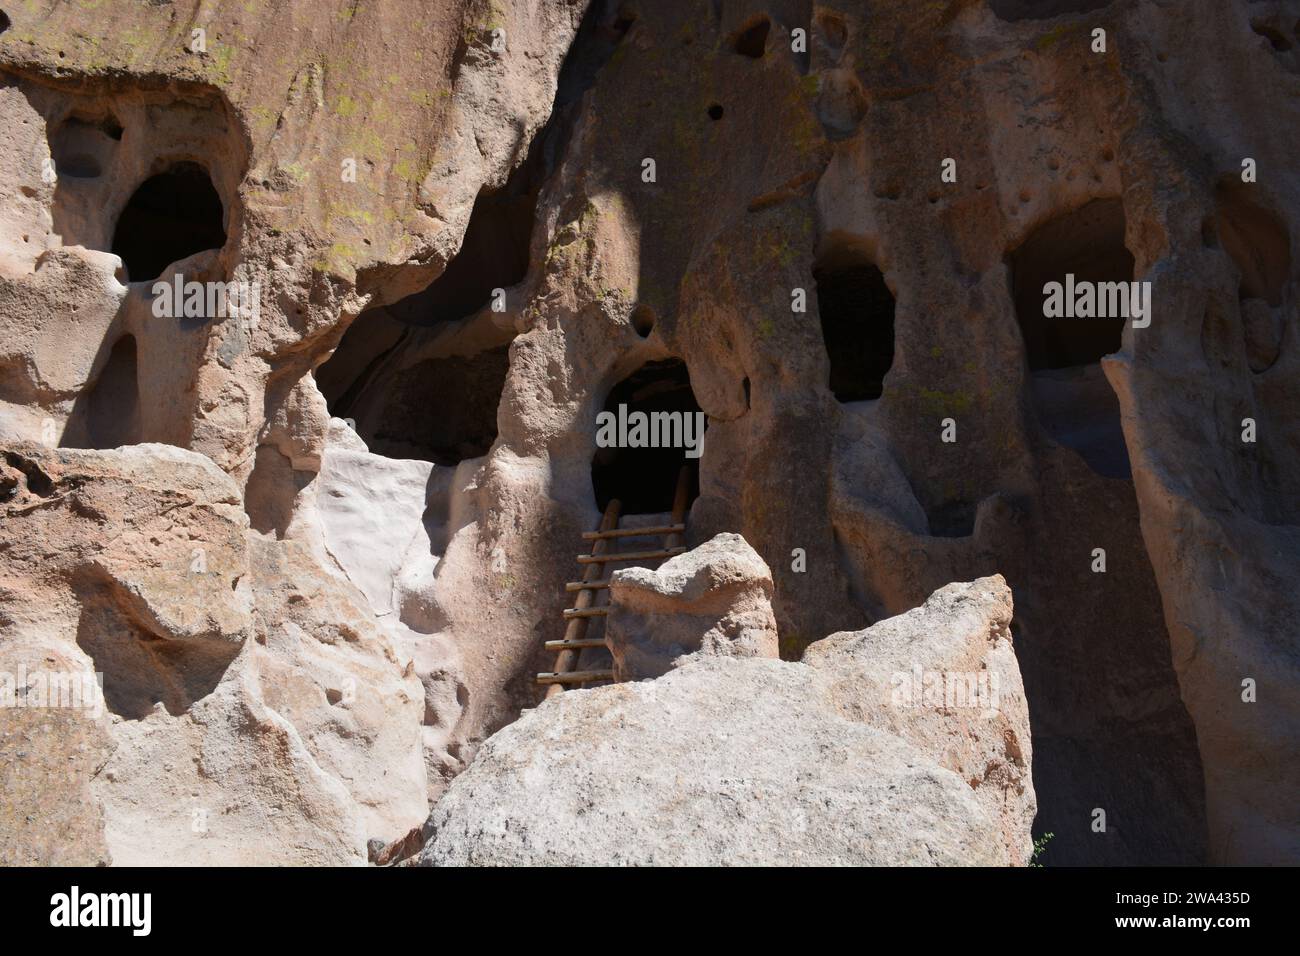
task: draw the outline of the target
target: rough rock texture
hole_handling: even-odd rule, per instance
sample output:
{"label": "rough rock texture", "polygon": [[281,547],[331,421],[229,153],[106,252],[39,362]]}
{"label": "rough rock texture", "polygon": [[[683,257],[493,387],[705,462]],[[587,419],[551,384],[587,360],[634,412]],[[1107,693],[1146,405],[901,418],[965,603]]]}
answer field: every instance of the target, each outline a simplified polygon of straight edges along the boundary
{"label": "rough rock texture", "polygon": [[808,647],[802,661],[825,672],[832,683],[831,693],[840,712],[901,737],[968,782],[988,819],[996,823],[1013,859],[1026,860],[1032,849],[1029,835],[1037,805],[1030,780],[1031,738],[1028,709],[1010,630],[1013,610],[1012,595],[1001,575],[966,584],[951,584],[934,593],[920,608],[881,622],[861,632],[835,634]]}
{"label": "rough rock texture", "polygon": [[[686,543],[739,533],[772,571],[771,605],[787,660],[820,638],[915,608],[947,582],[1003,573],[1016,594],[1015,643],[1033,727],[1039,832],[1054,832],[1045,863],[1116,864],[1300,861],[1300,659],[1294,622],[1300,615],[1300,410],[1293,236],[1299,204],[1296,2],[785,0],[414,0],[410,3],[69,3],[6,4],[0,67],[0,443],[22,460],[0,467],[0,673],[29,661],[82,670],[99,654],[113,713],[84,726],[57,712],[0,714],[6,820],[30,821],[15,852],[26,860],[87,859],[364,859],[366,840],[400,836],[487,738],[535,702],[580,535],[600,520],[592,479],[595,419],[615,388],[647,363],[679,358],[709,425]],[[1152,283],[1152,324],[1125,327],[1076,365],[1045,354],[1025,278],[1062,277],[1082,260]],[[190,280],[256,283],[257,313],[159,319],[140,253]],[[188,163],[208,195],[196,245],[167,242],[135,202],[143,185]],[[231,824],[225,843],[193,836],[187,807],[195,790]],[[47,498],[22,468],[90,474],[87,490]],[[386,707],[338,714],[347,679],[382,692]],[[67,762],[78,781],[35,809],[41,775]],[[312,702],[280,700],[265,676],[289,667]],[[211,570],[179,592],[171,575],[203,547]],[[162,792],[176,828],[136,829]],[[196,747],[228,771],[190,781]],[[147,659],[119,636],[118,620],[151,637]],[[86,835],[73,852],[48,837],[63,825]],[[187,542],[153,532],[183,518]],[[284,606],[290,618],[274,635],[267,609]]]}
{"label": "rough rock texture", "polygon": [[[10,446],[3,457],[21,475],[4,497],[4,521],[25,530],[0,542],[0,587],[6,668],[102,675],[103,708],[4,711],[6,862],[86,862],[204,864],[361,863],[367,837],[395,837],[424,815],[428,805],[420,726],[425,696],[410,666],[355,589],[326,573],[298,543],[268,541],[250,532],[236,483],[204,456],[168,446],[138,445],[115,451],[51,451],[35,446]],[[32,780],[38,761],[66,760],[46,781]]]}
{"label": "rough rock texture", "polygon": [[778,658],[778,634],[771,606],[772,584],[770,571],[741,535],[722,533],[697,547],[662,564],[658,570],[627,568],[612,573],[610,588],[610,608],[605,627],[605,642],[613,656],[615,681],[658,677],[667,671],[679,657],[690,655]]}
{"label": "rough rock texture", "polygon": [[[720,865],[1019,865],[1028,861],[1034,807],[1026,707],[1007,633],[1012,601],[1004,581],[992,578],[940,590],[921,608],[857,634],[839,634],[815,646],[817,653],[804,663],[698,654],[656,680],[571,692],[545,703],[490,739],[434,809],[424,830],[430,839],[419,858],[423,865],[653,864]],[[964,717],[961,708],[897,700],[889,686],[888,671],[906,675],[913,664],[948,672],[955,668],[988,669],[1007,684]],[[885,644],[895,655],[881,660],[871,652]]]}

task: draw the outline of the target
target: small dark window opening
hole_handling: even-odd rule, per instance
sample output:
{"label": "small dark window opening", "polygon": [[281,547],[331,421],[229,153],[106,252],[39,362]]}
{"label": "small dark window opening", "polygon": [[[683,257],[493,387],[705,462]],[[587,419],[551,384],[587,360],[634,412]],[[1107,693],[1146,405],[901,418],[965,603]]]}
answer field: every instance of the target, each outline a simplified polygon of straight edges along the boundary
{"label": "small dark window opening", "polygon": [[180,162],[163,172],[149,178],[134,193],[118,220],[113,239],[111,251],[121,257],[132,282],[157,279],[168,265],[201,251],[222,248],[226,240],[222,202],[206,170],[195,162]]}
{"label": "small dark window opening", "polygon": [[655,314],[652,308],[644,304],[636,307],[630,317],[631,323],[637,334],[644,338],[649,336],[653,330],[655,322]]}
{"label": "small dark window opening", "polygon": [[770,28],[770,20],[766,17],[761,17],[738,33],[734,42],[734,51],[740,54],[755,59],[763,58],[765,52],[767,40]]}
{"label": "small dark window opening", "polygon": [[884,377],[892,365],[895,341],[894,332],[895,301],[878,267],[851,250],[846,254],[823,255],[813,269],[822,331],[830,366],[829,388],[840,403],[876,399],[882,396]]}
{"label": "small dark window opening", "polygon": [[[683,447],[654,448],[597,448],[593,458],[592,481],[598,507],[603,511],[614,497],[620,501],[622,514],[657,514],[671,511],[679,473],[684,464],[691,470],[689,502],[699,495],[699,458],[687,458]],[[612,389],[603,409],[618,415],[620,405],[627,405],[627,413],[675,412],[690,416],[701,411],[691,388],[687,366],[678,359],[648,363]]]}
{"label": "small dark window opening", "polygon": [[1125,217],[1120,200],[1095,200],[1040,227],[1008,256],[1015,308],[1024,341],[1030,370],[1061,369],[1098,363],[1102,357],[1121,348],[1124,317],[1044,317],[1047,283],[1061,283],[1063,296],[1068,275],[1073,275],[1076,290],[1081,282],[1099,283],[1132,282],[1135,260],[1125,245]]}

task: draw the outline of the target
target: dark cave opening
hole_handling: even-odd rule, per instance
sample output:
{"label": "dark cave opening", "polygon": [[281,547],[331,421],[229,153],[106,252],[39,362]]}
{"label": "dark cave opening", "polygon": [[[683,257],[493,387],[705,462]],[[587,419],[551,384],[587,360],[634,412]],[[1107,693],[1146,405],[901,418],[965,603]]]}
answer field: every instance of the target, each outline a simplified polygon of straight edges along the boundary
{"label": "dark cave opening", "polygon": [[372,452],[394,458],[414,458],[448,466],[486,454],[497,437],[497,410],[508,370],[508,341],[463,353],[423,348],[427,329],[408,327],[382,309],[369,310],[356,320],[331,358],[316,370],[317,384],[333,417],[348,419]]}
{"label": "dark cave opening", "polygon": [[1118,199],[1094,200],[1039,227],[1007,257],[1016,312],[1024,342],[1030,370],[1061,369],[1091,364],[1120,349],[1124,322],[1122,317],[1092,318],[1049,318],[1044,315],[1046,283],[1065,283],[1068,275],[1073,275],[1076,287],[1082,283],[1132,282],[1135,260],[1125,245],[1125,218],[1122,204]]}
{"label": "dark cave opening", "polygon": [[[683,464],[691,471],[688,505],[699,495],[699,457],[688,458],[682,442],[678,441],[674,447],[597,447],[592,464],[592,482],[598,508],[603,511],[613,498],[621,502],[622,514],[658,514],[672,511],[678,476]],[[698,416],[693,421],[706,421],[691,389],[687,365],[679,359],[647,363],[611,389],[603,409],[618,418],[621,406],[625,406],[629,423],[634,413],[644,413],[650,423],[669,422],[686,426],[686,416]],[[698,431],[683,432],[674,428],[673,438],[698,435]],[[672,418],[654,417],[656,413],[676,413]]]}
{"label": "dark cave opening", "polygon": [[221,248],[226,242],[223,204],[207,171],[197,163],[186,161],[176,163],[166,170],[147,179],[134,193],[119,217],[110,250],[122,259],[131,282],[157,279],[168,265],[201,251]]}
{"label": "dark cave opening", "polygon": [[735,35],[732,45],[735,52],[750,58],[758,59],[764,56],[771,25],[770,19],[765,16],[760,16],[744,27]]}
{"label": "dark cave opening", "polygon": [[1029,371],[1028,385],[1038,420],[1051,439],[1078,452],[1093,471],[1107,478],[1131,478],[1131,467],[1120,421],[1119,403],[1100,366],[1101,358],[1121,348],[1124,317],[1045,317],[1045,284],[1066,284],[1070,274],[1077,289],[1084,283],[1131,283],[1135,260],[1125,245],[1125,218],[1122,203],[1115,199],[1095,200],[1038,228],[1007,257],[1016,315],[1024,343]]}
{"label": "dark cave opening", "polygon": [[894,329],[895,301],[880,270],[869,260],[855,249],[837,249],[821,256],[813,269],[822,332],[830,367],[829,388],[840,403],[877,399],[883,394],[883,381],[893,362],[895,339]]}

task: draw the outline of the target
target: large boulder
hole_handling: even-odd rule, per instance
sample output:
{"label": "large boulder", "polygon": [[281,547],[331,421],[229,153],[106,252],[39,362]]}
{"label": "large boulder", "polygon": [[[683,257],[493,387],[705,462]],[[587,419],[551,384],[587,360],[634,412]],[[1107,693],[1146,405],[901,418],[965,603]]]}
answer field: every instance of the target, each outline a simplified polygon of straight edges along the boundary
{"label": "large boulder", "polygon": [[[425,827],[424,865],[650,864],[663,865],[791,864],[914,865],[1018,865],[1027,863],[1034,806],[1025,704],[1007,635],[1011,595],[997,577],[943,589],[927,606],[859,634],[835,635],[805,663],[701,654],[685,660],[661,678],[560,694],[492,737],[437,804]],[[979,697],[979,714],[952,716],[948,737],[975,737],[970,743],[952,742],[939,732],[940,707],[920,699],[905,717],[886,713],[900,703],[882,678],[891,668],[910,680],[912,661],[945,673],[959,666],[998,675],[999,694]],[[1013,809],[997,806],[993,793],[1003,795]],[[898,652],[876,652],[897,643]]]}
{"label": "large boulder", "polygon": [[967,782],[988,817],[998,824],[1004,844],[1013,858],[1024,859],[1033,851],[1030,833],[1037,806],[1030,776],[1031,742],[1027,702],[1010,631],[1013,609],[1011,593],[1000,575],[965,584],[951,584],[935,592],[923,606],[862,631],[839,633],[809,646],[802,661],[824,672],[831,682],[831,693],[838,708],[857,719],[904,738]]}
{"label": "large boulder", "polygon": [[771,605],[773,582],[767,565],[739,534],[721,533],[693,550],[670,559],[656,570],[638,567],[614,571],[610,584],[610,609],[606,622],[606,643],[613,655],[615,680],[624,681],[661,676],[682,656],[692,654],[777,658],[779,637]]}

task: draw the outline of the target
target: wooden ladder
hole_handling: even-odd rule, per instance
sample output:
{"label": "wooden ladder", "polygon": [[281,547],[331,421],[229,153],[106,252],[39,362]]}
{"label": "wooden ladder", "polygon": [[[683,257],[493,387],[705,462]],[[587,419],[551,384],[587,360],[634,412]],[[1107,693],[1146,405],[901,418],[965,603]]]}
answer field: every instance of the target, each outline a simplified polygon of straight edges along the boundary
{"label": "wooden ladder", "polygon": [[[665,559],[684,552],[685,515],[691,480],[690,468],[683,465],[678,475],[670,524],[643,528],[618,528],[622,503],[616,499],[610,501],[596,531],[583,533],[583,539],[590,542],[590,553],[578,555],[576,560],[583,570],[581,581],[565,583],[565,591],[578,594],[572,606],[563,612],[567,625],[563,639],[545,642],[545,650],[558,652],[554,670],[537,674],[537,683],[547,686],[546,699],[558,694],[568,687],[613,680],[613,669],[577,670],[582,649],[605,646],[604,638],[587,638],[587,625],[592,618],[607,616],[609,579],[603,575],[606,563],[651,561]],[[623,539],[664,535],[662,549],[624,552],[609,551],[609,546]],[[598,604],[602,594],[606,603]]]}

